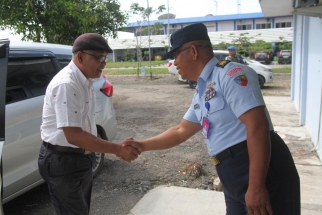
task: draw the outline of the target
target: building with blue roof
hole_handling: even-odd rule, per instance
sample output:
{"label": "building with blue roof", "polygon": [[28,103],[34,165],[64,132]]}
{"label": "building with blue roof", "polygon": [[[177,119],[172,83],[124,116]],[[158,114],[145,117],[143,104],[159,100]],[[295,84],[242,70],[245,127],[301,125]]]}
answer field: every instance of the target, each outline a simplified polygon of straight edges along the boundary
{"label": "building with blue roof", "polygon": [[[237,14],[221,15],[215,16],[209,15],[201,17],[181,18],[175,18],[155,20],[150,21],[150,27],[156,23],[162,23],[163,26],[158,33],[153,35],[171,34],[177,30],[182,28],[193,23],[204,23],[207,27],[209,32],[228,31],[249,30],[268,29],[283,28],[292,27],[292,15],[278,16],[274,16],[270,17],[266,16],[261,12],[257,13],[251,13]],[[147,21],[142,22],[133,22],[128,24],[125,28],[128,31],[132,32],[136,35],[140,34],[140,29],[149,25]],[[169,33],[168,30],[168,21],[169,23]]]}
{"label": "building with blue roof", "polygon": [[[170,45],[169,40],[170,35],[176,31],[184,27],[194,23],[203,23],[206,25],[211,42],[214,45],[218,44],[222,42],[231,43],[233,38],[232,35],[244,34],[246,33],[251,38],[251,41],[260,40],[273,43],[281,40],[281,38],[285,41],[293,41],[293,15],[266,16],[261,12],[259,13],[253,13],[235,14],[214,16],[210,14],[202,17],[180,18],[174,18],[176,15],[170,14],[168,16],[172,18],[167,19],[168,14],[161,15],[158,20],[150,20],[150,26],[152,26],[156,23],[161,23],[161,28],[157,31],[153,31],[148,37],[148,32],[143,30],[143,29],[149,25],[147,21],[129,23],[124,29],[127,32],[133,33],[127,38],[109,40],[109,44],[114,51],[110,57],[113,61],[120,61],[125,60],[125,54],[126,50],[133,50],[135,57],[137,51],[141,51],[144,60],[145,58],[146,60],[148,48],[150,39],[150,43],[152,58],[157,55],[162,55],[166,52]],[[137,49],[138,46],[141,50]]]}

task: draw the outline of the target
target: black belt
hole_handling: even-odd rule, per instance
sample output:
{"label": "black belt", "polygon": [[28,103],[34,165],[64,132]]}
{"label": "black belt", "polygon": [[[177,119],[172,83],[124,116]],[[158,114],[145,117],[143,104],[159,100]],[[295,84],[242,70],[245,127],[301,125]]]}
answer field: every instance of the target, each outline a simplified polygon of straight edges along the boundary
{"label": "black belt", "polygon": [[226,159],[231,157],[247,148],[247,142],[246,140],[244,141],[239,143],[224,150],[215,156],[210,158],[211,162],[215,165],[217,165],[222,162]]}
{"label": "black belt", "polygon": [[44,146],[48,149],[53,151],[69,153],[77,153],[84,154],[85,152],[85,150],[80,148],[76,148],[70,147],[65,146],[53,145],[47,142],[44,142],[43,140],[43,146]]}

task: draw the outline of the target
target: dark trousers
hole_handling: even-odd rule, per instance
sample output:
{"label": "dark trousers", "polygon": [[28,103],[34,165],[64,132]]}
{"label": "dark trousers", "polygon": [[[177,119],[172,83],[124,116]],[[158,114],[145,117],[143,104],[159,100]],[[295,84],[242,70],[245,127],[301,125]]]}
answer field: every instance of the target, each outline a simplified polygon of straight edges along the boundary
{"label": "dark trousers", "polygon": [[90,205],[93,175],[92,174],[92,167],[95,161],[95,154],[93,153],[87,155],[74,153],[63,153],[49,150],[42,145],[39,153],[38,164],[40,174],[48,185],[50,194],[57,214],[60,215],[88,215],[90,210]]}
{"label": "dark trousers", "polygon": [[[300,198],[300,183],[299,176],[289,149],[282,139],[275,132],[271,132],[271,159],[266,180],[266,186],[269,193],[274,215],[300,215],[301,211]],[[248,151],[246,148],[244,151],[240,152],[225,160],[223,162],[216,166],[217,172],[223,185],[226,205],[226,215],[248,215],[245,200],[245,195],[248,187],[249,177],[249,160]]]}

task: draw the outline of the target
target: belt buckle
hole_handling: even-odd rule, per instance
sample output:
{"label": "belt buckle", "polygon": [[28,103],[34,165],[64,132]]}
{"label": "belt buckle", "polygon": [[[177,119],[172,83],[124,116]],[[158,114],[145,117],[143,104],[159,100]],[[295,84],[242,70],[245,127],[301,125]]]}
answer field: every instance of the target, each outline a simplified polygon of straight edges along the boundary
{"label": "belt buckle", "polygon": [[214,166],[215,164],[215,166],[219,164],[220,162],[216,156],[212,157],[211,156],[210,161],[211,161]]}

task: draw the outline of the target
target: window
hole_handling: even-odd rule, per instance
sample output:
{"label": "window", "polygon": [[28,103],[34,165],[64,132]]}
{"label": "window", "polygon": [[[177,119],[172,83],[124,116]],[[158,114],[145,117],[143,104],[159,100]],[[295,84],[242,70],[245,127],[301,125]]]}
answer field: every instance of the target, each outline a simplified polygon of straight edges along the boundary
{"label": "window", "polygon": [[6,91],[6,104],[13,103],[22,100],[39,96],[44,95],[46,90],[47,86],[56,73],[56,70],[50,59],[43,58],[41,59],[37,58],[27,59],[19,58],[21,59],[9,59],[8,66],[7,86]]}
{"label": "window", "polygon": [[229,54],[218,53],[214,53],[214,56],[218,59],[216,60],[222,61],[220,60],[225,60],[225,59],[228,55]]}
{"label": "window", "polygon": [[280,23],[276,23],[276,28],[285,28],[292,27],[291,24],[291,22],[278,22]]}
{"label": "window", "polygon": [[271,23],[263,23],[259,24],[256,24],[256,29],[270,29],[271,27]]}
{"label": "window", "polygon": [[237,25],[237,30],[251,30],[252,29],[252,25],[250,24],[246,24],[244,25]]}
{"label": "window", "polygon": [[[152,31],[152,29],[150,29],[151,33],[150,35],[164,35],[164,29],[161,29],[157,31]],[[137,36],[148,36],[148,30],[146,29],[142,31],[138,31],[137,33]]]}
{"label": "window", "polygon": [[159,31],[153,32],[152,31],[151,35],[164,35],[164,29],[160,29]]}
{"label": "window", "polygon": [[146,31],[138,31],[137,34],[137,36],[148,36],[148,32]]}
{"label": "window", "polygon": [[63,68],[69,64],[72,59],[72,55],[65,55],[59,54],[55,54],[61,67],[62,68]]}

